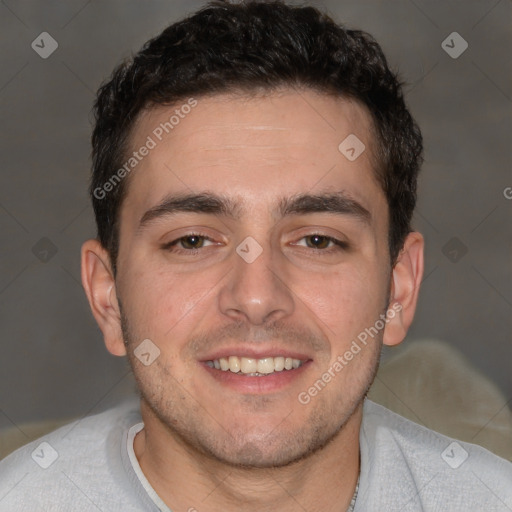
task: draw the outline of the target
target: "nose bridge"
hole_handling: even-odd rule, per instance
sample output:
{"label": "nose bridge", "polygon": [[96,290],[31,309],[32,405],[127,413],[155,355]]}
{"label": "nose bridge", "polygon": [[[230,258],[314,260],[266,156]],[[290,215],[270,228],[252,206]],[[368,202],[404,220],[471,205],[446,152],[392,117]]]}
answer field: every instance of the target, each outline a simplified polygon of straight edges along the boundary
{"label": "nose bridge", "polygon": [[293,296],[285,283],[285,277],[282,273],[269,243],[261,244],[251,237],[247,237],[236,249],[236,254],[233,254],[233,272],[229,273],[228,280],[221,291],[219,306],[223,314],[238,320],[244,320],[254,324],[261,324],[271,319],[275,321],[290,314],[294,308]]}

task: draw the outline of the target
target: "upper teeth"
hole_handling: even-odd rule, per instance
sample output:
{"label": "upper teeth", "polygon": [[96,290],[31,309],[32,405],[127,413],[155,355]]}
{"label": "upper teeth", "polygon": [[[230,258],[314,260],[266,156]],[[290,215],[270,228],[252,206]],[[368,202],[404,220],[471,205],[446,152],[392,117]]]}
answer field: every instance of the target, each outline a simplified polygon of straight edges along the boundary
{"label": "upper teeth", "polygon": [[211,361],[207,361],[207,365],[213,368],[219,369],[223,371],[230,371],[234,373],[253,374],[268,374],[285,370],[289,370],[298,368],[304,363],[300,360],[282,356],[274,357],[268,357],[260,359],[246,357],[230,356],[227,358],[222,358]]}

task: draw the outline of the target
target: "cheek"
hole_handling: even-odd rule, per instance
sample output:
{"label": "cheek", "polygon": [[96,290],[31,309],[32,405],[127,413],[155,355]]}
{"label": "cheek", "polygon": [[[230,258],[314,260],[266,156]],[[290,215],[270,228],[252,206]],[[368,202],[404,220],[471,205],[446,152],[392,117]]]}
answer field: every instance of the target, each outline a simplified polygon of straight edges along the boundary
{"label": "cheek", "polygon": [[163,349],[169,343],[163,343],[170,338],[176,340],[180,339],[180,333],[190,327],[197,318],[197,314],[204,314],[204,307],[211,307],[211,297],[218,279],[208,273],[194,273],[184,274],[163,270],[161,265],[153,267],[147,263],[134,261],[131,265],[125,267],[126,283],[122,290],[121,298],[125,315],[130,319],[130,324],[135,332],[156,342],[160,340]]}
{"label": "cheek", "polygon": [[300,296],[320,322],[330,328],[325,332],[330,337],[336,337],[337,340],[344,341],[350,340],[361,331],[373,324],[385,305],[386,286],[382,277],[372,270],[348,266],[348,267],[326,275],[318,275],[303,282]]}

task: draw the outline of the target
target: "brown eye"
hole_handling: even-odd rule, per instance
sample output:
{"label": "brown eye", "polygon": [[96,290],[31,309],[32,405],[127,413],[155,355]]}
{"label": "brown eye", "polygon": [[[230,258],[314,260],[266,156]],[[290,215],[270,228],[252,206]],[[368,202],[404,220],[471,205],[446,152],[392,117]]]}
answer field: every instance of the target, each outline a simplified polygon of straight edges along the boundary
{"label": "brown eye", "polygon": [[196,233],[190,233],[162,246],[162,249],[170,252],[186,254],[187,253],[196,254],[194,252],[212,245],[218,245],[213,242],[213,240],[206,236]]}
{"label": "brown eye", "polygon": [[188,249],[197,249],[203,247],[205,241],[205,237],[198,235],[188,235],[190,236],[182,237],[179,241],[179,242],[183,248]]}
{"label": "brown eye", "polygon": [[291,245],[301,246],[314,251],[318,251],[318,254],[325,255],[344,250],[349,250],[350,246],[347,242],[319,233],[304,236],[298,241]]}
{"label": "brown eye", "polygon": [[311,235],[306,237],[305,236],[306,244],[309,248],[321,249],[325,249],[329,247],[329,245],[333,240],[329,237],[321,235]]}

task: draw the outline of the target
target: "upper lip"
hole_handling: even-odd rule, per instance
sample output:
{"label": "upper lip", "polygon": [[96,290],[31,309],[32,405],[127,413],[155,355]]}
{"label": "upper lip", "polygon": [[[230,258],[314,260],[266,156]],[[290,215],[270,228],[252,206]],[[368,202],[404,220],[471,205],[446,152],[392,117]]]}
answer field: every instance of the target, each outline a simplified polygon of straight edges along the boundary
{"label": "upper lip", "polygon": [[270,357],[279,357],[279,356],[306,361],[312,359],[311,357],[303,353],[284,348],[274,347],[266,347],[268,348],[249,346],[243,346],[237,345],[237,346],[218,349],[204,356],[200,356],[199,359],[202,362],[217,360],[221,358],[229,358],[229,356],[245,357],[257,359],[262,359]]}

